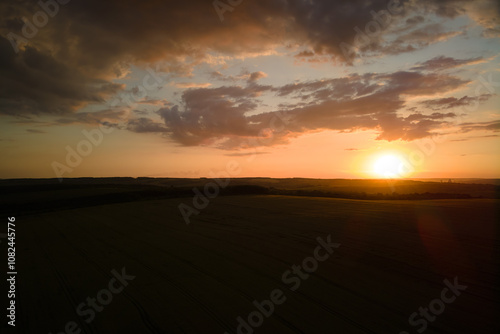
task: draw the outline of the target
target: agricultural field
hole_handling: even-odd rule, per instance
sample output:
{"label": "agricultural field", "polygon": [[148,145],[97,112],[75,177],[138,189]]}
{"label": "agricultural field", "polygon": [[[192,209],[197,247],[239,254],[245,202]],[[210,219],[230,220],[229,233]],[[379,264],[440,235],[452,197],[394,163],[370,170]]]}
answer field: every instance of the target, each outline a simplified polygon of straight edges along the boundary
{"label": "agricultural field", "polygon": [[[371,200],[266,194],[227,194],[208,199],[208,204],[197,209],[187,224],[178,205],[193,206],[193,195],[188,193],[182,196],[135,199],[108,196],[129,191],[115,182],[113,186],[62,190],[34,188],[10,196],[13,204],[24,196],[25,203],[43,201],[40,190],[52,194],[51,207],[30,211],[28,207],[16,219],[18,333],[221,333],[477,333],[498,333],[499,291],[499,258],[498,199],[488,198],[421,200]],[[72,207],[54,205],[65,198],[86,199],[81,205]],[[90,195],[111,201],[98,203],[89,200]]]}

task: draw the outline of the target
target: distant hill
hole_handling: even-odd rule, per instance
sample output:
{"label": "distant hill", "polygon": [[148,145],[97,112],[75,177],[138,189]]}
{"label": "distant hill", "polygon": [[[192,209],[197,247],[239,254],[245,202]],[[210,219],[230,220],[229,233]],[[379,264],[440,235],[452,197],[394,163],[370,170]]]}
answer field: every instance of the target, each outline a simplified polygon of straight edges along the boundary
{"label": "distant hill", "polygon": [[[122,202],[128,202],[163,198],[194,197],[193,188],[198,188],[202,192],[205,185],[216,181],[206,178],[191,179],[181,178],[69,178],[61,182],[57,179],[23,179],[1,180],[0,213],[22,215],[26,214]],[[248,195],[253,194],[344,198],[367,200],[408,200],[441,199],[499,198],[500,186],[496,183],[476,183],[469,179],[467,183],[415,180],[374,180],[352,179],[260,178],[236,178],[230,179],[227,186],[219,189],[219,195]]]}

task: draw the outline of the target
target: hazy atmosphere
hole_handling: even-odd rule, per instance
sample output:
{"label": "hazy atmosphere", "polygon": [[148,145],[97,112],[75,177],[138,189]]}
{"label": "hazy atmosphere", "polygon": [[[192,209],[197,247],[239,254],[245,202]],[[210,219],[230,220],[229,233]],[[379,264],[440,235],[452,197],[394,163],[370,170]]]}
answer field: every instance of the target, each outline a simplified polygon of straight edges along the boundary
{"label": "hazy atmosphere", "polygon": [[43,7],[34,1],[2,1],[1,49],[0,144],[4,158],[0,168],[0,178],[108,176],[207,177],[212,170],[223,170],[228,161],[237,160],[242,168],[240,176],[359,178],[384,176],[374,171],[373,162],[384,154],[396,154],[404,165],[397,177],[498,177],[500,113],[498,109],[500,36],[498,2],[493,0],[451,1],[233,1],[48,1]]}

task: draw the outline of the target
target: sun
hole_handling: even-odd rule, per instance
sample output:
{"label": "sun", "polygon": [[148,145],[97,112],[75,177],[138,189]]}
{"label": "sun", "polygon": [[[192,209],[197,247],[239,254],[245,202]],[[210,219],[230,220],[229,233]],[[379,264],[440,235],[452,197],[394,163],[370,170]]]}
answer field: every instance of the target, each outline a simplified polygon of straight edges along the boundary
{"label": "sun", "polygon": [[403,171],[403,161],[397,155],[391,154],[387,154],[378,158],[373,165],[373,173],[379,177],[390,178],[397,178],[402,177]]}

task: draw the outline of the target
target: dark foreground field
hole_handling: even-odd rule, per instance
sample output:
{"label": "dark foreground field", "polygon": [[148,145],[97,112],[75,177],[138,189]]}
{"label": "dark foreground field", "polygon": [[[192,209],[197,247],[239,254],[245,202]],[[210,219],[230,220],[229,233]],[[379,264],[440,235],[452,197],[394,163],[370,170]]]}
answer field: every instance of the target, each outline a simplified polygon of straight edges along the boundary
{"label": "dark foreground field", "polygon": [[[394,200],[365,200],[269,195],[228,195],[215,198],[186,224],[178,209],[180,203],[192,205],[192,197],[131,200],[107,204],[89,203],[72,208],[54,206],[45,211],[25,209],[25,214],[16,217],[17,283],[16,333],[296,333],[499,333],[499,262],[498,199]],[[42,192],[36,202],[52,203],[76,196],[73,188],[49,202]],[[11,203],[20,203],[23,192],[9,196]],[[30,194],[26,201],[33,201],[34,193]],[[5,333],[15,332],[5,325]],[[0,246],[5,250],[5,238]]]}

